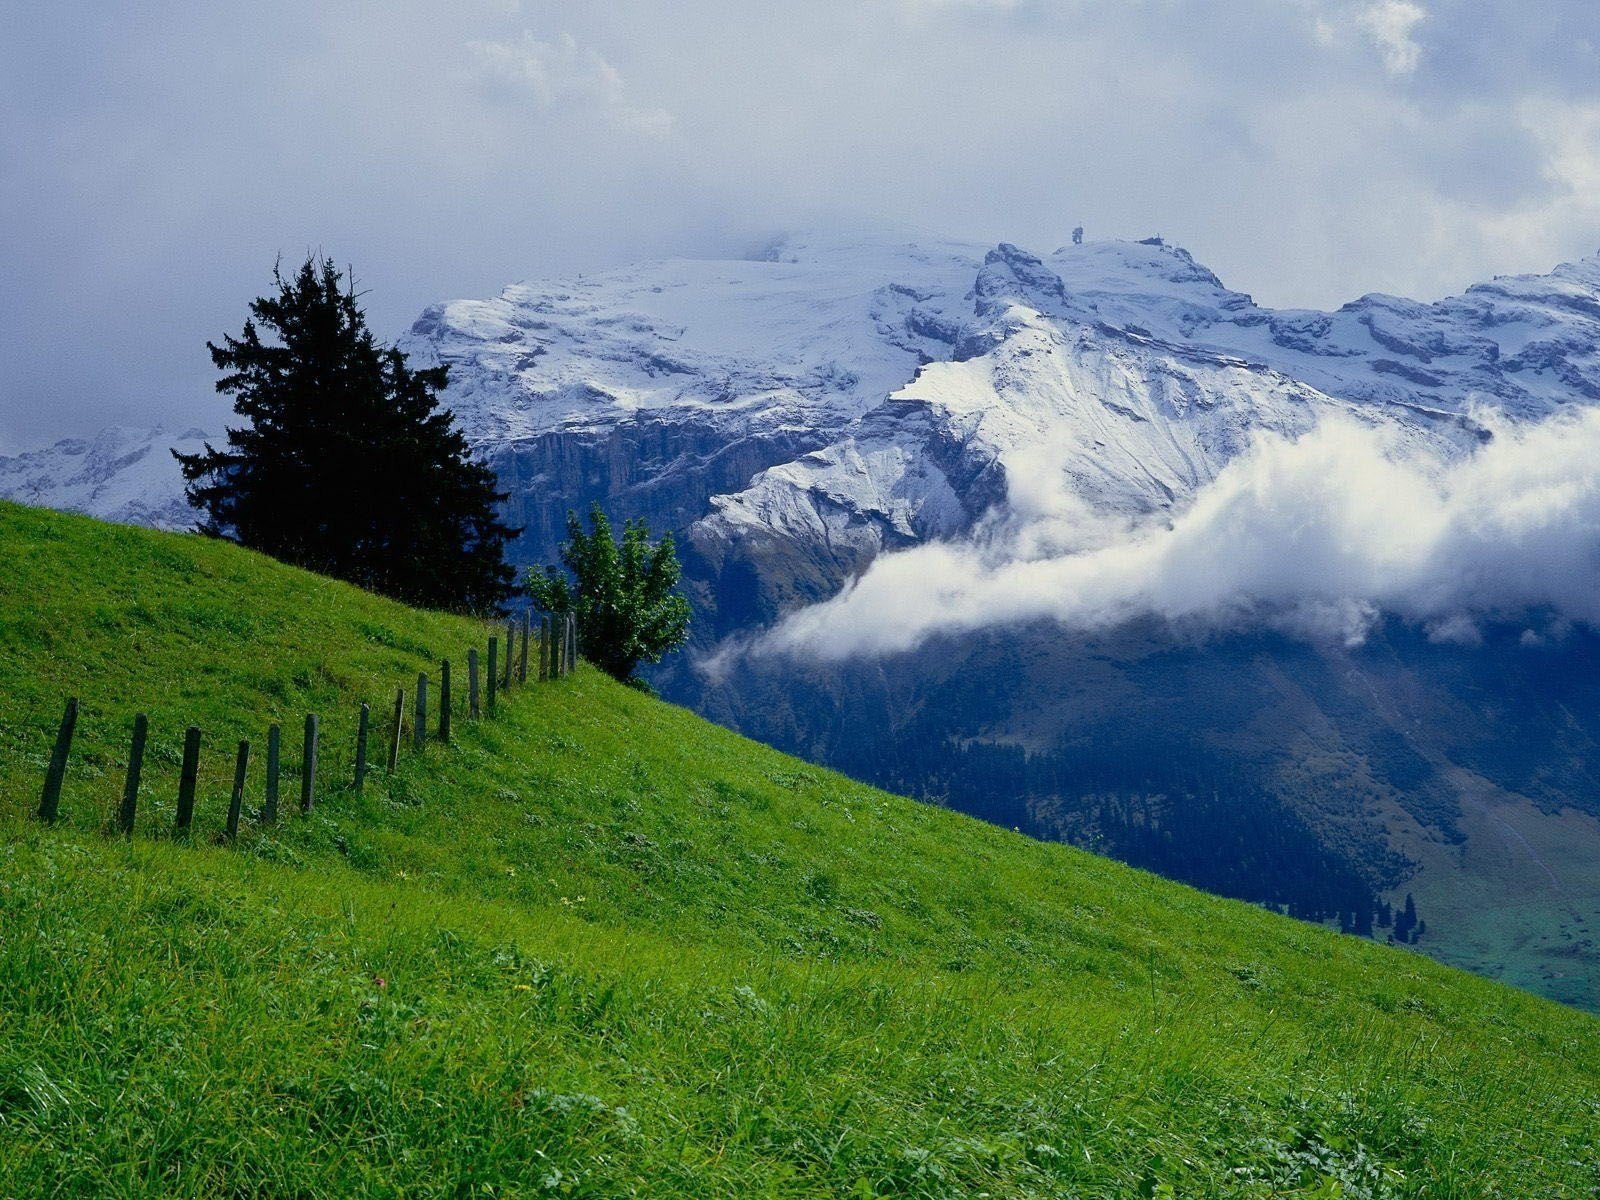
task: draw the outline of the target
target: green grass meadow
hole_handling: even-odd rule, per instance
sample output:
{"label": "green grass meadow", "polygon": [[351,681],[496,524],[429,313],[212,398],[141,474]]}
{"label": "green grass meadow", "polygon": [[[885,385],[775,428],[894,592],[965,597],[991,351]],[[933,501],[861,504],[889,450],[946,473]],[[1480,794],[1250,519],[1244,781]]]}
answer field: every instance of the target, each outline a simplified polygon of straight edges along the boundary
{"label": "green grass meadow", "polygon": [[[1421,958],[1193,891],[1118,864],[883,793],[759,746],[581,667],[570,679],[514,687],[494,720],[466,720],[465,653],[492,632],[480,623],[408,609],[223,544],[0,505],[0,1196],[373,1197],[1506,1197],[1600,1197],[1600,1020]],[[448,656],[456,668],[454,741],[381,765],[393,692]],[[259,806],[266,726],[284,726],[284,819],[219,845],[237,740],[255,747],[245,810]],[[31,819],[66,696],[83,705],[57,825]],[[150,714],[151,737],[134,838],[110,836],[135,711]],[[206,734],[195,828],[187,842],[170,836],[183,728],[193,722]],[[322,719],[321,795],[311,815],[296,811],[300,721],[312,710]],[[360,795],[348,786],[358,703],[374,710],[376,770]]]}

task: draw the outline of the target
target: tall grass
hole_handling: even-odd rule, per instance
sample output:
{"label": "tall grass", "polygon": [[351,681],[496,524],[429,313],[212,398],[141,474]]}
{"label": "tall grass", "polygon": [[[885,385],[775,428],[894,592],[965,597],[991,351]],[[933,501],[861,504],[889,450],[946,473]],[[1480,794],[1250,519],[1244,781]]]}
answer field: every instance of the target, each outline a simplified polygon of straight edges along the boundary
{"label": "tall grass", "polygon": [[[221,546],[0,505],[0,670],[0,1195],[401,1196],[1579,1197],[1600,1194],[1600,1022],[1422,959],[1194,892],[1109,862],[887,795],[770,751],[581,669],[569,680],[515,689],[496,721],[457,722],[457,740],[372,775],[363,795],[331,785],[316,811],[218,848],[233,741],[281,721],[290,751],[304,710],[323,715],[327,780],[343,780],[359,701],[382,713],[394,687],[488,634],[471,621],[415,612]],[[100,832],[119,792],[127,722],[147,710],[166,750],[147,769],[140,833],[130,841]],[[30,821],[61,700],[72,693],[85,709],[58,827]],[[183,725],[204,727],[209,747],[193,845],[166,840]]]}

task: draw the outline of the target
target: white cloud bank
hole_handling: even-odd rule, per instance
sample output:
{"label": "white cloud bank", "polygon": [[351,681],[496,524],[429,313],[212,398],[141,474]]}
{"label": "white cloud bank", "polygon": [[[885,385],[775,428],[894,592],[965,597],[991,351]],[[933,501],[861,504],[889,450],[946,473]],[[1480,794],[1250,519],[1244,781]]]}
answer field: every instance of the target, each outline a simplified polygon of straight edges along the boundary
{"label": "white cloud bank", "polygon": [[[1234,628],[1259,622],[1357,645],[1381,611],[1423,622],[1437,641],[1472,642],[1480,619],[1547,610],[1585,622],[1600,618],[1600,411],[1588,410],[1528,428],[1501,428],[1492,442],[1460,461],[1400,457],[1393,441],[1380,431],[1343,422],[1327,423],[1296,441],[1267,436],[1229,466],[1171,524],[1119,529],[1095,525],[1049,488],[1038,490],[966,544],[933,544],[885,556],[833,599],[792,614],[748,649],[751,654],[797,654],[828,659],[909,651],[936,634],[1043,619],[1090,630],[1152,615],[1182,626]],[[1087,549],[1059,551],[1068,537]]]}

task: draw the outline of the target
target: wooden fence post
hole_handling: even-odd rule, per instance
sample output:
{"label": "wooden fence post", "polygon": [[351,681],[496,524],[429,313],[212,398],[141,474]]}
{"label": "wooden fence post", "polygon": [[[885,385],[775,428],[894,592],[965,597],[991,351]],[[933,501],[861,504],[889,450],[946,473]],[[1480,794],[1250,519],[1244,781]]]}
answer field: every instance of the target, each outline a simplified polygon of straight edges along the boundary
{"label": "wooden fence post", "polygon": [[513,661],[515,650],[515,622],[508,619],[506,629],[506,657],[504,667],[504,676],[501,689],[508,691],[512,682],[513,668]]}
{"label": "wooden fence post", "polygon": [[238,747],[233,785],[228,813],[226,828],[226,837],[229,842],[237,841],[238,828],[241,811],[250,751],[250,744],[248,740],[241,740]]}
{"label": "wooden fence post", "polygon": [[424,748],[427,724],[427,677],[425,673],[419,673],[416,686],[414,705],[414,718],[413,737],[414,749],[421,752]]}
{"label": "wooden fence post", "polygon": [[546,681],[550,678],[549,670],[550,620],[548,616],[543,616],[540,623],[538,677],[539,681]]}
{"label": "wooden fence post", "polygon": [[477,719],[480,715],[479,680],[479,669],[478,654],[476,648],[470,648],[468,652],[468,683],[469,691],[468,695],[469,703],[468,711],[470,719]]}
{"label": "wooden fence post", "polygon": [[569,626],[569,635],[567,647],[568,659],[568,671],[575,671],[577,663],[578,651],[578,620],[575,612],[568,614]]}
{"label": "wooden fence post", "polygon": [[131,834],[134,828],[138,794],[142,772],[142,764],[148,732],[148,720],[145,714],[139,713],[135,715],[126,779],[119,813],[118,828],[123,834]]}
{"label": "wooden fence post", "polygon": [[187,836],[192,823],[198,772],[198,763],[201,740],[201,730],[196,726],[189,726],[186,732],[180,777],[180,783],[174,830],[176,835]]}
{"label": "wooden fence post", "polygon": [[38,819],[44,822],[53,822],[57,816],[62,785],[78,714],[78,700],[75,696],[67,701],[48,768],[38,810]]}
{"label": "wooden fence post", "polygon": [[451,735],[451,676],[450,663],[447,659],[442,661],[439,702],[439,712],[438,735],[442,743],[449,743]]}
{"label": "wooden fence post", "polygon": [[496,709],[497,683],[497,651],[498,647],[497,638],[490,636],[488,645],[487,668],[487,711],[490,716],[494,716]]}
{"label": "wooden fence post", "polygon": [[401,743],[404,709],[404,688],[397,688],[394,706],[390,741],[387,760],[387,772],[392,775],[397,768],[399,749]]}
{"label": "wooden fence post", "polygon": [[261,822],[266,825],[276,824],[278,817],[281,757],[281,727],[277,724],[271,724],[268,731],[265,790],[264,801],[261,813]]}
{"label": "wooden fence post", "polygon": [[301,812],[306,815],[312,811],[315,799],[315,780],[318,758],[318,718],[313,714],[308,714],[305,721],[300,806]]}
{"label": "wooden fence post", "polygon": [[529,644],[531,632],[531,610],[525,609],[523,615],[521,637],[521,644],[518,662],[518,682],[523,683],[527,681],[528,667]]}
{"label": "wooden fence post", "polygon": [[370,719],[370,709],[368,703],[362,702],[359,711],[354,778],[354,790],[359,793],[363,790],[367,769],[367,757]]}

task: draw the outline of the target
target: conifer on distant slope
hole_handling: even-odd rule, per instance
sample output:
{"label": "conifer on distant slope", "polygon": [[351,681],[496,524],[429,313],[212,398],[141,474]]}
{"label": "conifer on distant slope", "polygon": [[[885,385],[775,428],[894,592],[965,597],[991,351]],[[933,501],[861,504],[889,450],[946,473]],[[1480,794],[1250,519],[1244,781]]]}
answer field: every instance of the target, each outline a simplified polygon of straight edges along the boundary
{"label": "conifer on distant slope", "polygon": [[412,370],[400,350],[376,343],[355,295],[332,261],[310,258],[289,277],[274,266],[274,293],[254,300],[242,334],[207,346],[222,375],[216,390],[233,396],[244,426],[228,429],[228,447],[175,455],[181,466],[191,504],[206,514],[199,530],[414,604],[465,611],[490,610],[511,593],[514,573],[504,559],[504,544],[515,532],[498,520],[496,507],[503,498],[489,469],[472,461],[450,410],[440,409],[437,393],[446,384],[446,367]]}

